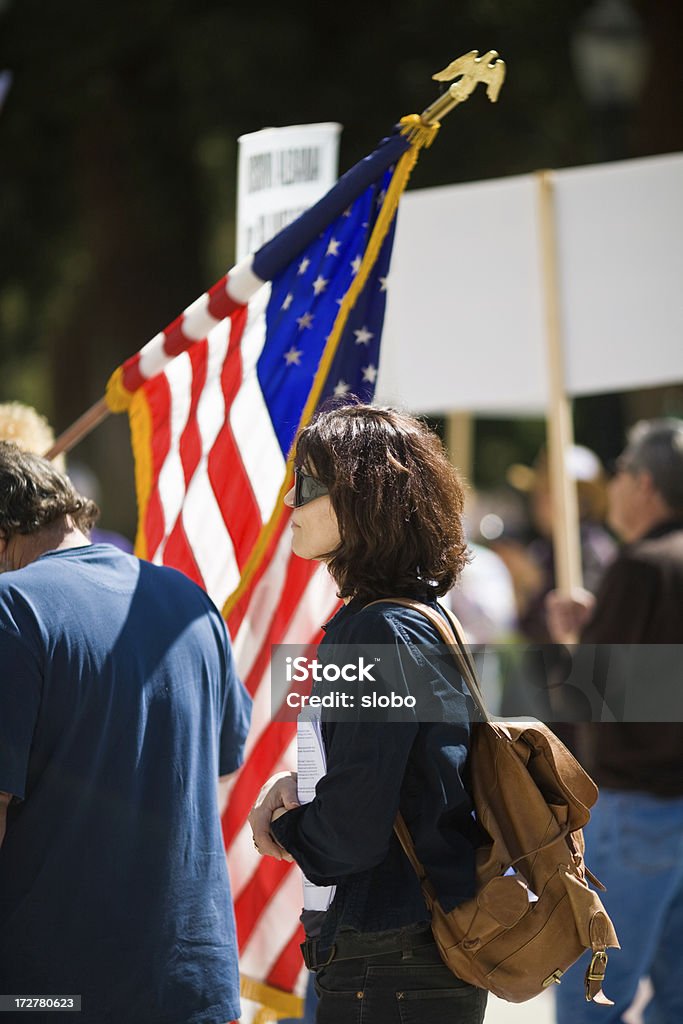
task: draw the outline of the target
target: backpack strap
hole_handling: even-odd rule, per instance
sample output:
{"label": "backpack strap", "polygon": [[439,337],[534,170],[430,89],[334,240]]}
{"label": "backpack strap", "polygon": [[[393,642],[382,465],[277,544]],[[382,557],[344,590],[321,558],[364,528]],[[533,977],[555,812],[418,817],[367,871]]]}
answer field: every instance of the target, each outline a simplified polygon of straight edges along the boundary
{"label": "backpack strap", "polygon": [[486,707],[479,682],[474,661],[468,649],[462,627],[455,615],[441,605],[438,605],[448,618],[451,628],[450,630],[442,615],[427,604],[407,598],[397,597],[389,597],[374,601],[364,607],[384,603],[389,603],[406,607],[421,614],[431,623],[447,646],[470,693],[484,721],[491,722],[491,717]]}
{"label": "backpack strap", "polygon": [[[440,605],[439,606],[448,618],[451,628],[449,629],[444,617],[427,604],[407,598],[397,597],[390,597],[374,601],[365,606],[387,603],[403,606],[421,614],[430,622],[448,648],[463,679],[484,721],[490,722],[491,718],[485,704],[478,679],[475,665],[467,646],[461,624],[452,612]],[[436,893],[432,884],[426,875],[424,867],[417,856],[412,838],[402,814],[398,812],[394,825],[394,829],[403,849],[417,876],[428,902],[436,900]]]}

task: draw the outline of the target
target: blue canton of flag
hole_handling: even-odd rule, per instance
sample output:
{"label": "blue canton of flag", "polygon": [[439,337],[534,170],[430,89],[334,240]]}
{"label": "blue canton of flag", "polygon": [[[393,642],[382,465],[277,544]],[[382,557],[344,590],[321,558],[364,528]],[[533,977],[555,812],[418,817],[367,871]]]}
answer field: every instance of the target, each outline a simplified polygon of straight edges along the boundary
{"label": "blue canton of flag", "polygon": [[[325,347],[343,300],[360,268],[394,171],[393,165],[382,172],[341,214],[331,221],[283,271],[272,277],[271,293],[266,312],[266,341],[257,364],[258,379],[284,456],[288,454]],[[366,402],[372,401],[379,365],[380,341],[386,303],[387,282],[395,225],[394,218],[365,284],[348,318],[320,399],[354,397]],[[258,253],[254,258],[254,272],[260,273]]]}

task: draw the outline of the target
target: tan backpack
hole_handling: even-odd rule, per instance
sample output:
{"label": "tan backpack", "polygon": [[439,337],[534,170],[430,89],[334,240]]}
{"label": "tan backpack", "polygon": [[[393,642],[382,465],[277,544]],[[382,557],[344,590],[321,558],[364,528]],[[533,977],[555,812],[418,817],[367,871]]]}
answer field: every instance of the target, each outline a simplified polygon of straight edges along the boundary
{"label": "tan backpack", "polygon": [[597,787],[560,740],[542,722],[492,722],[484,705],[473,664],[456,619],[451,614],[454,636],[441,615],[430,607],[407,599],[389,599],[393,603],[408,606],[426,616],[446,642],[484,720],[471,725],[471,776],[476,817],[490,838],[476,853],[477,895],[446,914],[416,854],[408,829],[400,815],[394,828],[418,876],[432,917],[432,930],[444,961],[458,977],[513,1003],[528,1000],[561,979],[562,974],[589,948],[593,953],[586,975],[586,1000],[611,1005],[602,990],[609,947],[619,947],[615,930],[598,895],[588,887],[586,877],[605,890],[584,865],[583,829],[598,795]]}

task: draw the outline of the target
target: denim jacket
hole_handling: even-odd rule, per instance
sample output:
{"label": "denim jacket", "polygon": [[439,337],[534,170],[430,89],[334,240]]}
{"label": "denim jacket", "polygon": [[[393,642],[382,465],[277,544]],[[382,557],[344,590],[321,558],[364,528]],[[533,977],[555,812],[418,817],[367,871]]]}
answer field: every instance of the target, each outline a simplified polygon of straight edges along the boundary
{"label": "denim jacket", "polygon": [[320,938],[322,948],[331,947],[339,930],[353,930],[361,933],[390,931],[430,920],[418,879],[392,828],[399,808],[411,832],[417,853],[446,911],[475,895],[475,851],[480,835],[473,817],[468,777],[468,762],[471,704],[452,658],[428,619],[411,609],[385,603],[367,607],[355,598],[328,622],[317,654],[320,663],[338,662],[339,651],[368,652],[370,659],[378,644],[388,656],[372,689],[400,687],[401,664],[407,658],[433,704],[440,706],[444,714],[428,716],[434,720],[386,721],[386,714],[349,716],[349,720],[335,721],[323,715],[323,734],[327,758],[327,774],[318,782],[315,800],[282,815],[271,827],[275,838],[290,852],[306,876],[317,885],[337,885],[335,899],[325,917]]}

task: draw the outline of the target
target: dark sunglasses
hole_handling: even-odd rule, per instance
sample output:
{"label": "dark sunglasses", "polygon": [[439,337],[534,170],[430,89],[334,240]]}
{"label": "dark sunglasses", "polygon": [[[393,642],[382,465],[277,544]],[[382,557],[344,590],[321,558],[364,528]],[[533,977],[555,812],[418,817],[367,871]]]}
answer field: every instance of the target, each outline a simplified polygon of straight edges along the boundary
{"label": "dark sunglasses", "polygon": [[299,469],[295,469],[294,474],[295,478],[294,487],[294,507],[298,508],[322,496],[329,494],[329,489],[317,479]]}

